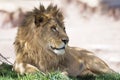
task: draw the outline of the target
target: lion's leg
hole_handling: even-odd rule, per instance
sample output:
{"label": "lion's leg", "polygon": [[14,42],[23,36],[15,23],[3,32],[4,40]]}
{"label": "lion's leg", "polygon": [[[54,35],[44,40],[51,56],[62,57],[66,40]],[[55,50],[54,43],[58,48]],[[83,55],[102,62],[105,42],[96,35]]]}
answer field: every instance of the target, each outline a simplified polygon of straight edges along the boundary
{"label": "lion's leg", "polygon": [[110,73],[116,73],[116,72],[112,70],[112,69],[105,65],[102,65],[102,66],[99,64],[96,65],[99,67],[94,66],[96,67],[91,68],[92,72],[95,72],[93,73],[97,74]]}
{"label": "lion's leg", "polygon": [[95,77],[96,74],[89,70],[83,70],[85,71],[81,72],[79,76],[91,75],[94,75]]}
{"label": "lion's leg", "polygon": [[39,71],[39,69],[33,65],[29,63],[27,63],[27,60],[30,61],[27,59],[26,58],[23,54],[19,53],[16,55],[16,57],[15,62],[13,66],[13,70],[21,74],[29,73],[33,73]]}
{"label": "lion's leg", "polygon": [[[84,69],[80,74],[80,76],[89,75],[94,75],[95,76],[99,74],[107,73],[111,73],[115,72],[106,65],[96,64],[92,64],[91,68],[87,69]],[[96,65],[98,66],[95,66]]]}
{"label": "lion's leg", "polygon": [[22,74],[29,73],[33,73],[38,71],[40,70],[36,67],[30,64],[20,62],[20,63],[15,62],[13,69],[14,70],[19,73]]}
{"label": "lion's leg", "polygon": [[114,73],[116,72],[112,70],[104,61],[97,57],[96,56],[94,61],[92,61],[92,64],[89,64],[89,68],[93,73],[97,74],[110,73]]}

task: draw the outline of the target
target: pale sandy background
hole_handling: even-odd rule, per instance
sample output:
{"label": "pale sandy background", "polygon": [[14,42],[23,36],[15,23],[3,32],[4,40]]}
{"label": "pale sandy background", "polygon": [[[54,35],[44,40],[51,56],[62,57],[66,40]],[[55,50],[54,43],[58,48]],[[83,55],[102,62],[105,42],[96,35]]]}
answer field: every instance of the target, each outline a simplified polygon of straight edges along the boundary
{"label": "pale sandy background", "polygon": [[[88,5],[92,6],[90,7],[94,7],[98,6],[100,0],[60,0],[34,0],[16,1],[18,0],[12,1],[6,0],[4,1],[0,1],[0,10],[5,10],[9,12],[13,12],[15,11],[20,7],[22,8],[24,12],[27,11],[32,10],[35,6],[38,7],[40,3],[44,4],[46,6],[50,4],[51,3],[57,4],[61,9],[63,12],[65,16],[65,22],[66,30],[70,39],[69,45],[72,46],[81,47],[89,50],[95,52],[95,56],[96,55],[101,58],[106,62],[107,62],[109,66],[113,69],[118,72],[120,72],[120,20],[114,20],[113,17],[110,17],[106,15],[102,15],[98,13],[92,14],[91,13],[87,14],[85,12],[81,13],[80,10],[80,8],[82,7],[78,6],[78,2],[81,1],[82,1]],[[5,18],[3,14],[0,14],[0,53],[1,53],[6,57],[7,57],[9,61],[13,63],[15,58],[15,55],[13,45],[14,40],[16,35],[17,29],[17,27],[13,28],[12,29],[12,25],[10,22],[8,23],[4,26],[2,26],[2,22],[3,22]],[[119,5],[120,1],[120,0],[104,0],[111,4],[112,5]],[[115,2],[110,2],[113,1]],[[84,2],[85,1],[87,2]]]}

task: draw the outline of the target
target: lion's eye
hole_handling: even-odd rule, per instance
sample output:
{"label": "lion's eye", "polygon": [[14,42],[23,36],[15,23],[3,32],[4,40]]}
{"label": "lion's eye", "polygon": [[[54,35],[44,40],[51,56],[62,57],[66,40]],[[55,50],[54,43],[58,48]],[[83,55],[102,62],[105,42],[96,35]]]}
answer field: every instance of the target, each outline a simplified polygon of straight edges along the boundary
{"label": "lion's eye", "polygon": [[63,29],[66,33],[65,27]]}
{"label": "lion's eye", "polygon": [[63,29],[65,30],[65,26]]}
{"label": "lion's eye", "polygon": [[52,31],[56,32],[57,30],[55,26],[52,26],[51,29]]}

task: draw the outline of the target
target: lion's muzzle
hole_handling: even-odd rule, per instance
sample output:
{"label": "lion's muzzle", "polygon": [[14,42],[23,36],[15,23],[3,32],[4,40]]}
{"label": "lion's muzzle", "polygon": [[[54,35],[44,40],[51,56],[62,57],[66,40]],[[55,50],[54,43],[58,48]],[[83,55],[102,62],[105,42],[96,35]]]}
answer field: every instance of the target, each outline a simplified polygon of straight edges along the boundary
{"label": "lion's muzzle", "polygon": [[67,44],[69,40],[68,38],[62,38],[64,39],[60,39],[62,40],[57,42],[58,41],[50,41],[53,42],[49,44],[50,49],[56,54],[59,55],[61,55],[65,53],[65,49],[67,46]]}

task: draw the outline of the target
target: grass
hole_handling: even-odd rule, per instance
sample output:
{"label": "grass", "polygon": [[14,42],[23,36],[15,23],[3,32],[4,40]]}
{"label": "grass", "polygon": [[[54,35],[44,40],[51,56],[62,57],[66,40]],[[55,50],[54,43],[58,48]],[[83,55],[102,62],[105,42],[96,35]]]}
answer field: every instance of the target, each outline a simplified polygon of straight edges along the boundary
{"label": "grass", "polygon": [[39,72],[34,74],[30,74],[22,75],[17,74],[13,71],[12,70],[12,66],[4,63],[1,65],[0,66],[0,80],[120,80],[120,74],[104,74],[97,76],[85,76],[77,78],[69,77],[62,75],[60,72],[56,71],[58,72],[47,73],[49,74],[44,74]]}

